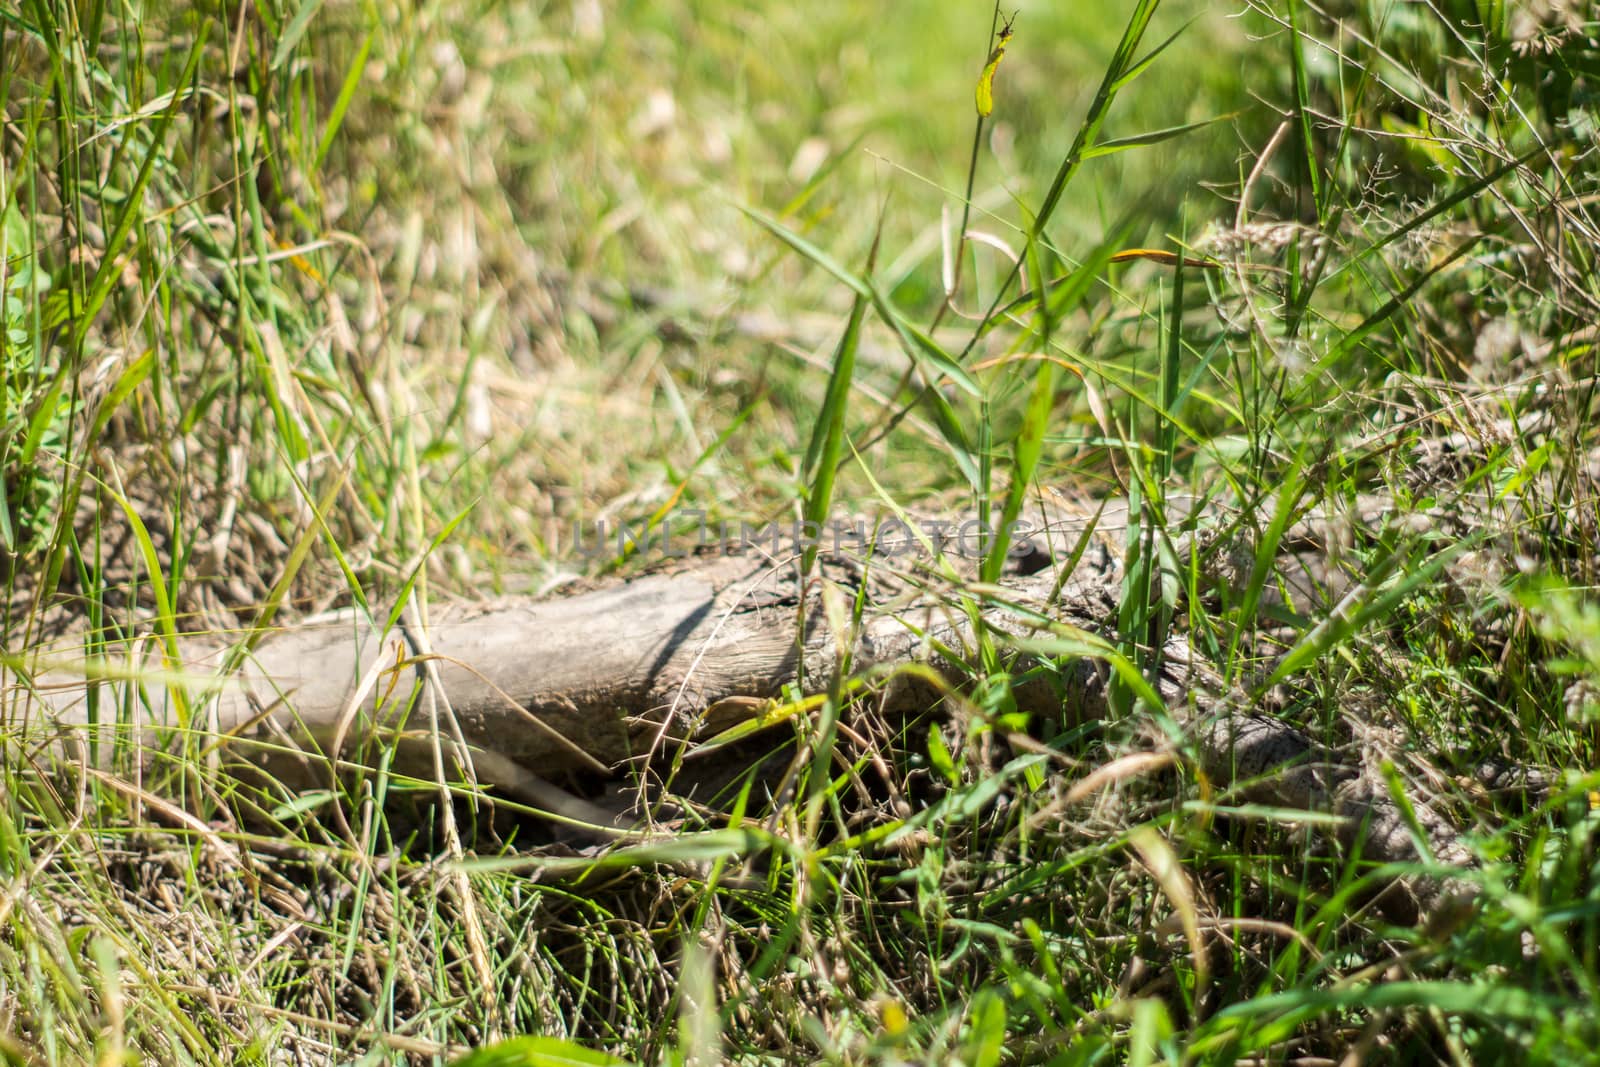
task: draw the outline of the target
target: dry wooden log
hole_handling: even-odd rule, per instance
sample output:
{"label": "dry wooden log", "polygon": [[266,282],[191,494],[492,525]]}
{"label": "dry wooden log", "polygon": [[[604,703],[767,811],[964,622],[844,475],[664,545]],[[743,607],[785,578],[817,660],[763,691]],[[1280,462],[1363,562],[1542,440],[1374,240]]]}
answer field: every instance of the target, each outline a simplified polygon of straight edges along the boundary
{"label": "dry wooden log", "polygon": [[[693,742],[749,716],[753,704],[797,681],[812,691],[827,684],[846,657],[851,672],[884,672],[922,661],[957,680],[975,629],[957,594],[976,599],[987,630],[1020,637],[1068,625],[1089,633],[1104,632],[1116,617],[1122,514],[1114,508],[1050,516],[1032,550],[1041,559],[1078,557],[1071,575],[1050,566],[986,589],[854,560],[828,556],[802,591],[794,561],[722,555],[679,560],[668,570],[569,597],[450,608],[425,626],[409,611],[391,632],[351,611],[266,635],[248,656],[212,640],[181,641],[177,663],[164,663],[155,640],[124,647],[114,670],[100,664],[95,725],[82,667],[40,658],[25,683],[9,687],[4,709],[11,736],[87,756],[87,742],[103,763],[118,743],[171,752],[179,740],[178,692],[193,709],[186,732],[203,752],[220,738],[226,752],[294,786],[327,782],[331,761],[369,761],[380,745],[394,745],[397,769],[430,778],[442,768],[473,776],[480,784],[556,807],[544,779],[577,767],[606,773],[674,742]],[[1240,783],[1250,800],[1341,817],[1339,837],[1379,862],[1420,860],[1409,819],[1368,768],[1345,766],[1292,727],[1246,706],[1175,635],[1167,643],[1154,684],[1188,728],[1201,769],[1220,784]],[[1082,721],[1106,717],[1106,666],[1086,656],[1059,687],[1034,682],[1017,694],[1020,705]],[[1412,806],[1435,859],[1459,867],[1472,862],[1449,823],[1420,799]],[[854,593],[865,581],[869,606],[857,631],[838,633],[819,591],[826,583]],[[926,687],[899,685],[884,693],[887,709],[921,710],[938,695]],[[1434,900],[1444,884],[1419,881],[1412,899]]]}

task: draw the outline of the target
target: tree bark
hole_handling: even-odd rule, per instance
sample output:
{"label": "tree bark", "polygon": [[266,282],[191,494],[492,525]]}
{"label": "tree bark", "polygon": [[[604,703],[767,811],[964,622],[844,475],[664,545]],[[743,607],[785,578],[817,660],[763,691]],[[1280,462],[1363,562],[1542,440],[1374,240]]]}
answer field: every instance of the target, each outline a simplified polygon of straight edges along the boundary
{"label": "tree bark", "polygon": [[[14,738],[107,765],[120,745],[136,744],[140,752],[173,751],[189,739],[194,753],[224,752],[295,787],[328,782],[330,760],[370,765],[381,745],[394,745],[396,770],[431,778],[440,761],[484,785],[526,795],[530,784],[577,768],[607,773],[672,743],[691,742],[732,726],[792,683],[817,692],[840,670],[883,673],[921,662],[958,684],[976,635],[964,595],[990,631],[1019,637],[1054,632],[1105,633],[1114,625],[1122,578],[1120,549],[1126,509],[1035,517],[1044,530],[1019,558],[1049,564],[985,589],[935,567],[907,572],[828,556],[802,590],[794,561],[720,555],[678,560],[667,570],[573,596],[446,608],[426,626],[409,610],[391,631],[353,611],[263,635],[247,656],[210,638],[179,641],[177,662],[165,663],[154,638],[127,646],[86,685],[84,666],[36,655],[30,684],[10,687],[4,710]],[[1345,766],[1299,732],[1227,693],[1180,636],[1172,636],[1150,681],[1188,730],[1199,767],[1218,785],[1240,784],[1251,801],[1341,817],[1336,836],[1379,862],[1420,860],[1419,840],[1443,863],[1471,865],[1453,827],[1425,802],[1415,801],[1416,827],[1368,768]],[[1107,717],[1107,667],[1088,654],[1059,675],[1065,683],[1022,686],[1018,704],[1078,721]],[[888,710],[925,708],[937,692],[914,684],[888,687]],[[858,627],[849,624],[848,602],[860,595],[866,604]],[[179,693],[192,711],[187,731],[180,728]],[[1423,883],[1423,902],[1435,897],[1443,883]],[[841,593],[831,614],[823,586]]]}

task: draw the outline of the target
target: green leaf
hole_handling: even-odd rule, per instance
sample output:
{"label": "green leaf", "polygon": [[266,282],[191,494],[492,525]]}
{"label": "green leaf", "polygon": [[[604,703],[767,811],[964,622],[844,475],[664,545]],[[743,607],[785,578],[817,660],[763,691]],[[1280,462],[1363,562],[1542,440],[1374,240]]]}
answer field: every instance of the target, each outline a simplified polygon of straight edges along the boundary
{"label": "green leaf", "polygon": [[1313,110],[1311,105],[1304,46],[1306,37],[1300,27],[1301,13],[1299,0],[1289,0],[1288,11],[1290,60],[1295,90],[1294,110],[1299,129],[1305,172],[1320,223],[1326,210],[1322,188],[1322,178],[1316,157]]}
{"label": "green leaf", "polygon": [[583,1046],[562,1038],[538,1035],[528,1035],[509,1039],[473,1051],[454,1061],[453,1067],[630,1067],[631,1062]]}
{"label": "green leaf", "polygon": [[[1291,675],[1377,619],[1385,618],[1408,596],[1427,585],[1447,564],[1467,549],[1467,543],[1457,543],[1440,551],[1423,563],[1414,557],[1402,558],[1396,553],[1369,565],[1367,579],[1354,590],[1321,621],[1309,631],[1282,657],[1273,673],[1261,688],[1265,691]],[[1397,573],[1401,576],[1390,586],[1383,589],[1383,582]]]}
{"label": "green leaf", "polygon": [[153,350],[147,349],[140,357],[124,368],[111,390],[98,407],[89,440],[93,442],[99,438],[106,425],[130,394],[151,375],[155,366],[155,356]]}
{"label": "green leaf", "polygon": [[354,96],[367,65],[367,61],[377,33],[376,27],[368,32],[341,86],[340,91],[330,112],[319,143],[313,169],[320,170]]}
{"label": "green leaf", "polygon": [[[182,659],[179,645],[173,594],[165,577],[160,555],[148,530],[137,510],[129,500],[110,486],[102,483],[107,492],[121,508],[127,520],[147,574],[148,581],[156,602],[156,621],[165,655],[164,667],[171,672],[181,669]],[[179,729],[187,731],[191,722],[188,698],[183,685],[174,683],[169,689],[177,715]]]}
{"label": "green leaf", "polygon": [[786,850],[787,842],[751,825],[650,839],[642,843],[619,847],[598,857],[516,856],[464,860],[455,866],[469,872],[516,870],[542,870],[558,875],[578,875],[605,870],[635,868],[661,864],[702,863],[752,856],[774,848]]}
{"label": "green leaf", "polygon": [[[168,129],[182,106],[190,100],[192,92],[185,89],[172,91],[170,103],[156,118],[149,139],[149,150],[123,203],[121,212],[105,246],[74,328],[74,350],[79,351],[96,317],[115,286],[119,284],[123,269],[121,254],[136,224],[141,223],[144,192],[154,173],[157,162],[163,158],[162,148]],[[192,86],[206,47],[210,23],[203,21],[192,45],[188,59],[178,84],[185,87]]]}
{"label": "green leaf", "polygon": [[972,397],[981,396],[981,389],[952,356],[927,334],[912,324],[881,289],[869,280],[851,272],[825,251],[772,217],[756,209],[741,205],[739,209],[748,217],[799,254],[824,270],[849,287],[859,297],[870,299],[884,322],[892,328],[913,360],[925,359],[941,374],[948,377]]}
{"label": "green leaf", "polygon": [[1141,134],[1098,142],[1084,152],[1083,158],[1087,160],[1113,154],[1130,149],[1157,144],[1235,117],[1237,112],[1198,121],[1159,129]]}
{"label": "green leaf", "polygon": [[954,761],[939,729],[935,728],[929,731],[927,746],[930,765],[952,785],[959,785],[959,776]]}
{"label": "green leaf", "polygon": [[1362,986],[1333,989],[1301,989],[1263,996],[1223,1008],[1214,1018],[1218,1020],[1295,1012],[1311,1015],[1349,1009],[1383,1010],[1410,1007],[1424,1007],[1451,1014],[1480,1014],[1502,1022],[1514,1019],[1533,1021],[1553,1018],[1578,1007],[1575,1003],[1546,996],[1513,985],[1484,982],[1420,981],[1395,981]]}
{"label": "green leaf", "polygon": [[16,551],[16,534],[10,516],[11,507],[10,494],[8,488],[9,478],[0,477],[0,547],[9,553]]}
{"label": "green leaf", "polygon": [[278,70],[286,63],[304,36],[311,22],[322,6],[323,0],[305,0],[287,25],[279,38],[270,63],[270,69]]}
{"label": "green leaf", "polygon": [[1236,614],[1241,624],[1235,628],[1227,657],[1230,673],[1241,669],[1244,660],[1236,654],[1246,632],[1246,626],[1254,624],[1261,595],[1276,563],[1279,547],[1294,517],[1303,488],[1300,461],[1297,457],[1282,477],[1282,484],[1274,514],[1258,543],[1252,570]]}
{"label": "green leaf", "polygon": [[[478,504],[478,499],[474,499],[447,521],[430,542],[428,547],[421,555],[397,595],[382,632],[386,634],[393,630],[410,598],[413,589],[424,571],[428,559],[437,551]],[[325,511],[319,510],[317,514],[320,522]],[[331,546],[334,540],[330,532],[329,541]],[[349,571],[349,578],[354,579],[354,573]]]}
{"label": "green leaf", "polygon": [[1338,341],[1324,362],[1336,363],[1374,332],[1377,328],[1402,309],[1410,307],[1413,298],[1429,280],[1453,265],[1489,235],[1477,233],[1468,236],[1454,249],[1417,275],[1410,283]]}
{"label": "green leaf", "polygon": [[1004,1052],[1007,1015],[1005,999],[991,987],[979,991],[973,1001],[969,1017],[970,1034],[964,1059],[976,1067],[998,1067]]}
{"label": "green leaf", "polygon": [[1159,0],[1139,0],[1133,7],[1118,47],[1075,137],[1073,145],[1057,170],[1036,217],[1031,232],[1034,239],[1042,234],[1068,185],[1085,160],[1086,154],[1096,142],[1101,128],[1120,89],[1140,73],[1148,64],[1153,56],[1142,62],[1135,62],[1134,54],[1159,4]]}
{"label": "green leaf", "polygon": [[1057,366],[1048,356],[1039,360],[1032,393],[1015,446],[1013,468],[1000,519],[995,528],[993,543],[983,563],[981,575],[983,581],[992,583],[999,580],[1010,545],[1012,526],[1018,518],[1037,470],[1055,401]]}
{"label": "green leaf", "polygon": [[1033,637],[1013,639],[1007,642],[1007,646],[1020,652],[1066,660],[1077,658],[1092,658],[1106,662],[1135,696],[1154,709],[1165,708],[1165,703],[1150,683],[1140,672],[1135,664],[1104,639],[1065,623],[1058,623],[1051,626],[1052,637]]}
{"label": "green leaf", "polygon": [[914,360],[920,356],[942,375],[948,378],[970,396],[981,397],[982,389],[967,373],[956,358],[941,346],[927,333],[910,322],[875,284],[870,286],[873,303],[881,318],[895,331]]}
{"label": "green leaf", "polygon": [[[823,406],[814,427],[802,474],[811,479],[803,511],[808,528],[819,530],[826,521],[832,502],[835,479],[843,451],[846,419],[866,298],[857,294],[844,332],[837,347]],[[808,576],[818,553],[818,544],[809,544],[804,547],[801,573]],[[874,257],[877,249],[876,240],[872,248]]]}
{"label": "green leaf", "polygon": [[856,276],[825,251],[766,213],[747,206],[738,205],[740,211],[804,258],[809,260],[848,286],[859,296],[870,298],[872,294],[871,286],[863,279]]}

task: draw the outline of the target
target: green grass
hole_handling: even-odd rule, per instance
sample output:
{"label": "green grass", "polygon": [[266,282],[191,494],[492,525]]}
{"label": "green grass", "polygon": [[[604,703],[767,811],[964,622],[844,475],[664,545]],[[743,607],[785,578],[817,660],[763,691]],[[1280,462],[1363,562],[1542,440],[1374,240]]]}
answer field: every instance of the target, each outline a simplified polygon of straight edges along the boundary
{"label": "green grass", "polygon": [[[440,1062],[514,1034],[542,1036],[466,1062],[1201,1063],[1363,1055],[1366,1062],[1578,1062],[1595,1047],[1600,626],[1595,610],[1594,381],[1593,58],[1582,29],[1489,4],[1357,2],[1339,27],[1313,5],[1260,0],[1238,19],[1186,2],[1024,6],[995,81],[996,111],[978,130],[973,96],[996,12],[981,6],[652,2],[501,5],[465,0],[121,6],[31,0],[0,14],[1,454],[8,688],[47,642],[229,634],[236,660],[270,627],[337,606],[391,609],[559,587],[610,564],[575,553],[571,525],[605,517],[655,529],[699,508],[718,521],[944,506],[1005,522],[1043,491],[1127,498],[1126,577],[1104,655],[1136,669],[1115,678],[1111,722],[1029,719],[1012,694],[1034,671],[1070,677],[1084,641],[1063,633],[1031,670],[996,633],[973,649],[970,682],[909,723],[878,719],[869,682],[837,676],[785,723],[734,749],[753,764],[670,840],[594,858],[562,852],[534,813],[393,773],[381,751],[358,786],[298,795],[212,767],[205,745],[110,775],[57,766],[7,734],[0,812],[0,1058],[20,1063]],[[1258,705],[1436,795],[1468,826],[1484,899],[1472,913],[1399,927],[1361,904],[1377,873],[1202,780],[1143,676],[1176,630]],[[1359,517],[1335,538],[1355,592],[1302,615],[1284,609],[1280,552],[1312,509],[1331,504]],[[1551,771],[1548,798],[1481,797],[1462,780],[1491,758]],[[1188,537],[1190,494],[1238,515],[1215,540]],[[1092,798],[1066,797],[1088,772],[1147,749],[1172,758],[1126,765]],[[1217,269],[1112,256],[1137,246],[1215,259]],[[791,766],[790,789],[773,802],[756,756]],[[1379,488],[1404,505],[1361,519],[1361,496]],[[1452,431],[1456,454],[1418,456],[1417,443]],[[1462,534],[1486,516],[1506,524],[1492,538]]]}

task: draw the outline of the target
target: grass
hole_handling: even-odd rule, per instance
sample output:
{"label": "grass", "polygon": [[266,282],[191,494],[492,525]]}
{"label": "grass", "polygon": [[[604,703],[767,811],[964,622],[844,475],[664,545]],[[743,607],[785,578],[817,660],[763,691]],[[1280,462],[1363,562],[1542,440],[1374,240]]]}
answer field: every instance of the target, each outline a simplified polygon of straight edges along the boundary
{"label": "grass", "polygon": [[[218,772],[198,733],[179,755],[105,773],[58,765],[8,734],[0,814],[0,1056],[17,1063],[428,1062],[592,1062],[1069,1063],[1578,1061],[1592,1055],[1600,971],[1594,855],[1600,627],[1594,606],[1594,267],[1592,34],[1558,7],[1474,5],[1256,3],[1233,19],[1196,4],[1024,6],[994,82],[995,111],[978,129],[973,94],[1000,13],[978,6],[650,2],[499,5],[468,1],[125,6],[30,0],[0,15],[0,278],[7,684],[21,688],[48,643],[227,634],[237,658],[274,625],[351,604],[381,613],[509,592],[544,592],[641,559],[589,560],[572,544],[573,523],[673,524],[691,509],[734,521],[940,505],[1004,522],[1043,492],[1128,500],[1124,579],[1108,654],[1138,669],[1115,680],[1111,721],[1037,721],[1018,713],[1007,639],[986,633],[967,684],[909,723],[878,719],[868,685],[841,675],[763,740],[796,770],[790,802],[774,803],[754,766],[664,843],[572,857],[533,813],[493,821],[463,786],[401,777],[378,751],[358,785],[300,795]],[[1482,904],[1411,927],[1362,906],[1381,873],[1310,841],[1298,819],[1211,790],[1146,683],[1167,633],[1183,633],[1247,698],[1382,769],[1400,795],[1438,794],[1469,830]],[[1347,592],[1295,611],[1283,562],[1311,513],[1351,515],[1331,536]],[[1545,769],[1554,788],[1529,800],[1486,794],[1466,781],[1487,760]],[[1237,516],[1220,532],[1192,538],[1191,496]],[[1070,674],[1084,644],[1067,634],[1044,669]],[[1098,767],[1111,782],[1086,800],[1067,791]]]}

